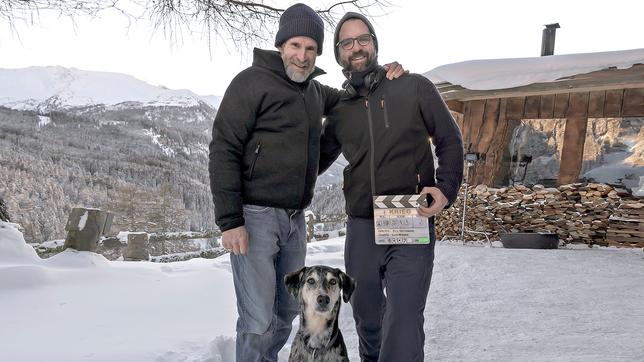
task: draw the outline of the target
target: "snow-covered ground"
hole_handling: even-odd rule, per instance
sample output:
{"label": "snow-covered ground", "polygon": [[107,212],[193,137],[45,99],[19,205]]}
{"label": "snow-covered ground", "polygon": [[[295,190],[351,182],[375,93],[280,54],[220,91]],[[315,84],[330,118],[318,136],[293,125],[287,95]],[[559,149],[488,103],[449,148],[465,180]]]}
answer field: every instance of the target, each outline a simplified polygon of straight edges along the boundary
{"label": "snow-covered ground", "polygon": [[[234,361],[235,300],[228,256],[212,260],[198,259],[168,264],[141,262],[111,262],[94,253],[67,251],[45,260],[39,259],[31,247],[25,244],[21,234],[7,223],[0,223],[0,361],[137,361]],[[426,361],[644,361],[644,254],[641,249],[577,248],[554,250],[523,250],[439,244],[436,249],[435,271],[426,310]],[[343,265],[343,237],[309,244],[307,264]],[[341,326],[352,360],[357,361],[357,339],[349,305],[344,305],[340,316]],[[280,359],[285,361],[289,351],[285,347]]]}

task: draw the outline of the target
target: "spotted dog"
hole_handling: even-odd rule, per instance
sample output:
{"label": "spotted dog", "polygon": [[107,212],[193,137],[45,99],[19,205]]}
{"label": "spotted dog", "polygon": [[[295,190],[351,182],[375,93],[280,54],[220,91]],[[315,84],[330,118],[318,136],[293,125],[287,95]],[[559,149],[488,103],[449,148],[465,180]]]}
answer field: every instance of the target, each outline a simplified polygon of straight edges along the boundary
{"label": "spotted dog", "polygon": [[300,305],[300,325],[291,347],[289,362],[349,362],[346,346],[338,325],[338,319],[341,303],[341,294],[345,303],[349,301],[355,286],[354,280],[339,269],[325,266],[313,266],[300,269],[285,276],[285,282],[287,289],[298,301]]}

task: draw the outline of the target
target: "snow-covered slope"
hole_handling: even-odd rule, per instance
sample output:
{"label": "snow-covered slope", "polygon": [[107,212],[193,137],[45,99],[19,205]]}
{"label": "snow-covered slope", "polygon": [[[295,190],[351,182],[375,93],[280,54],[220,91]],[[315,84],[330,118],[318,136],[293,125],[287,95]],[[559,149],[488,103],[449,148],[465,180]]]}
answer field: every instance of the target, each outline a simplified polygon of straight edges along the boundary
{"label": "snow-covered slope", "polygon": [[115,73],[90,71],[53,66],[51,67],[31,67],[19,69],[0,69],[0,105],[9,108],[23,110],[47,110],[63,108],[80,107],[91,105],[114,105],[125,102],[135,102],[145,106],[169,106],[190,107],[197,106],[203,102],[214,108],[218,107],[221,97],[213,96],[200,96],[188,90],[171,90],[164,87],[152,85],[128,75]]}

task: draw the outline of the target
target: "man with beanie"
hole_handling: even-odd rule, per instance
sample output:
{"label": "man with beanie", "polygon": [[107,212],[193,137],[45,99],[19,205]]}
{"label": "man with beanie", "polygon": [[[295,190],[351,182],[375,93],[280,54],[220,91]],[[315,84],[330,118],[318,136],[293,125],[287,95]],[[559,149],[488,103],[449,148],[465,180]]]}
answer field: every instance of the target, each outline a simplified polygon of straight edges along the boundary
{"label": "man with beanie", "polygon": [[[362,361],[399,362],[422,362],[424,358],[424,311],[432,274],[435,242],[434,215],[455,201],[463,176],[463,147],[460,131],[435,87],[427,78],[417,74],[408,74],[394,80],[387,79],[377,61],[378,41],[371,23],[361,14],[348,13],[338,23],[335,33],[335,55],[347,79],[344,86],[348,93],[326,117],[321,142],[320,172],[328,168],[341,152],[349,163],[344,172],[344,192],[348,217],[345,253],[346,272],[357,281],[351,302],[359,340],[359,351]],[[419,215],[429,218],[430,239],[429,244],[379,245],[375,243],[373,196],[415,194],[429,194],[433,202],[427,207],[418,209]],[[435,146],[438,164],[436,168],[429,139]]]}
{"label": "man with beanie", "polygon": [[[285,10],[280,19],[275,45],[279,51],[254,49],[253,65],[237,75],[227,89],[213,124],[209,161],[209,171],[217,224],[222,232],[222,246],[229,250],[238,308],[236,358],[238,362],[277,361],[277,355],[289,337],[292,321],[299,311],[298,303],[288,294],[283,281],[286,274],[305,266],[306,234],[303,209],[310,204],[318,171],[321,119],[339,100],[341,91],[322,85],[312,78],[325,73],[315,66],[316,57],[322,53],[324,34],[323,22],[314,10],[303,4],[296,4]],[[402,69],[398,66],[390,70],[396,75],[402,75]]]}

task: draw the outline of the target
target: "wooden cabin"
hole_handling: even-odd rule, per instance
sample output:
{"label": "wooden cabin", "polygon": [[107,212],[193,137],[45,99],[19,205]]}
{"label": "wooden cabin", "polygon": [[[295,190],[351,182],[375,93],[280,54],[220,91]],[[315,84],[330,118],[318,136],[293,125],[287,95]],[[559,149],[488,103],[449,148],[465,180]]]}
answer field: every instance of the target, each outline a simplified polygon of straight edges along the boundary
{"label": "wooden cabin", "polygon": [[466,152],[477,153],[484,156],[470,171],[470,184],[484,184],[490,186],[507,186],[512,159],[509,144],[515,129],[523,119],[565,119],[565,130],[557,184],[566,184],[576,182],[580,176],[588,118],[629,117],[644,117],[644,48],[626,51],[548,56],[532,58],[487,60],[472,61],[442,66],[424,74],[433,81],[455,117],[462,132]]}

